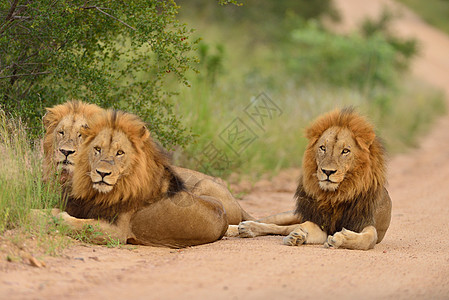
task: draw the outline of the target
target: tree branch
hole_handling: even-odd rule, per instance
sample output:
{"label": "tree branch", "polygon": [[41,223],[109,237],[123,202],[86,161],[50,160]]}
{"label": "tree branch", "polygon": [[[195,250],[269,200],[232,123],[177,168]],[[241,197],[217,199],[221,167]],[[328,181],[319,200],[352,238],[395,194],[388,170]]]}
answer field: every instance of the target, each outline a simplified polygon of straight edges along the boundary
{"label": "tree branch", "polygon": [[6,22],[9,21],[12,17],[19,1],[20,0],[14,0],[14,1],[11,6],[7,16],[6,15],[5,20]]}
{"label": "tree branch", "polygon": [[2,34],[8,27],[14,21],[12,17],[17,7],[17,5],[19,0],[15,0],[12,4],[4,20],[0,27],[0,34]]}
{"label": "tree branch", "polygon": [[96,6],[91,6],[87,7],[79,7],[82,9],[95,9],[104,14],[114,19],[131,29],[135,31],[137,29],[131,26],[125,22],[119,19],[104,11],[103,9],[107,9],[105,8],[100,8]]}
{"label": "tree branch", "polygon": [[53,73],[49,71],[43,71],[45,72],[40,72],[25,74],[17,74],[4,76],[0,76],[0,79],[12,78],[28,76],[43,75]]}

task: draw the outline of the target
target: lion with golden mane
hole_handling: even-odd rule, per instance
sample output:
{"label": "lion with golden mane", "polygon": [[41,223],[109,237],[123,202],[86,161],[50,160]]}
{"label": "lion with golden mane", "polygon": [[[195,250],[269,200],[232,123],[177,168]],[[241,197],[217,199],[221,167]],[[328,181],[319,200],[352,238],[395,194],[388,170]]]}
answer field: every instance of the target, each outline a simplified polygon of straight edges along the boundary
{"label": "lion with golden mane", "polygon": [[268,217],[257,222],[250,221],[239,223],[240,237],[251,237],[269,234],[286,235],[283,244],[297,246],[303,244],[324,244],[325,247],[367,250],[373,248],[375,244],[381,242],[389,226],[391,217],[391,200],[385,187],[386,181],[386,171],[384,157],[384,150],[370,123],[351,109],[344,109],[331,112],[320,117],[306,130],[306,136],[309,141],[303,160],[302,174],[295,194],[297,210]]}
{"label": "lion with golden mane", "polygon": [[93,116],[103,111],[103,109],[93,104],[89,104],[74,100],[51,108],[47,108],[47,112],[43,118],[43,122],[45,131],[43,146],[44,152],[44,178],[47,182],[57,170],[61,166],[60,178],[62,183],[66,182],[71,176],[74,166],[74,157],[76,156],[78,147],[82,141],[80,131],[83,126],[87,126],[88,120]]}
{"label": "lion with golden mane", "polygon": [[[70,184],[69,180],[72,176],[74,165],[74,158],[82,141],[82,139],[80,131],[82,127],[87,127],[89,122],[95,115],[103,113],[104,109],[94,104],[85,103],[77,100],[73,100],[50,108],[46,108],[47,112],[43,118],[43,123],[45,131],[43,146],[44,154],[44,162],[43,166],[44,172],[44,179],[47,181],[55,172],[60,171],[60,178],[63,183]],[[193,188],[198,181],[205,179],[211,180],[225,187],[226,185],[222,179],[214,177],[195,171],[176,166],[172,167],[180,176],[184,181],[188,188]]]}
{"label": "lion with golden mane", "polygon": [[94,243],[105,243],[111,240],[136,244],[173,247],[177,248],[213,242],[221,238],[228,231],[228,224],[237,224],[243,220],[252,219],[240,206],[225,187],[211,180],[205,174],[203,179],[196,179],[193,188],[187,188],[182,178],[175,172],[161,149],[157,147],[143,121],[137,116],[119,111],[108,110],[91,118],[88,127],[81,130],[83,141],[75,158],[75,166],[66,211],[58,214],[70,228],[76,231],[81,231],[90,225],[99,232],[92,237]]}

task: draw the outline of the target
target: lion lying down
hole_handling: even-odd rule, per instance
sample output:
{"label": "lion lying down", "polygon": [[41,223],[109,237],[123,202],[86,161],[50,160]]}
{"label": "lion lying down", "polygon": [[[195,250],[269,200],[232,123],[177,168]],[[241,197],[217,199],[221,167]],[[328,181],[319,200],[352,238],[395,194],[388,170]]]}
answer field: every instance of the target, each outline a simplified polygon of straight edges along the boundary
{"label": "lion lying down", "polygon": [[[71,185],[70,180],[72,177],[75,163],[74,159],[78,152],[78,148],[82,142],[81,129],[88,126],[92,118],[97,115],[105,112],[105,110],[95,104],[91,104],[76,100],[74,100],[45,109],[48,111],[43,118],[43,123],[45,131],[43,146],[44,152],[44,162],[43,167],[44,179],[47,181],[55,175],[59,170],[59,178],[61,183]],[[207,179],[226,187],[224,181],[219,178],[214,177],[195,171],[176,166],[172,166],[173,170],[182,178],[188,189],[192,189],[200,180]],[[253,219],[248,215],[246,219]],[[234,224],[239,224],[240,220]]]}
{"label": "lion lying down", "polygon": [[309,141],[303,160],[303,174],[299,180],[295,196],[296,200],[296,210],[268,217],[257,222],[249,221],[240,223],[238,229],[241,237],[252,237],[270,234],[286,235],[283,244],[297,246],[303,244],[323,244],[327,247],[357,249],[365,250],[373,248],[375,244],[381,242],[389,226],[391,217],[391,201],[385,186],[386,182],[384,152],[371,124],[350,109],[335,111],[322,116],[307,129],[306,136]]}
{"label": "lion lying down", "polygon": [[[119,111],[106,111],[89,120],[89,127],[81,129],[83,142],[80,146],[74,160],[73,179],[65,188],[70,188],[66,211],[58,214],[70,228],[79,232],[91,225],[97,233],[90,238],[97,243],[105,243],[112,239],[125,243],[174,247],[183,247],[212,242],[221,238],[226,232],[229,224],[237,224],[243,220],[252,219],[239,205],[226,188],[198,172],[190,171],[195,179],[193,188],[187,189],[185,184],[153,141],[144,123],[137,116]],[[204,179],[198,179],[201,174]]]}

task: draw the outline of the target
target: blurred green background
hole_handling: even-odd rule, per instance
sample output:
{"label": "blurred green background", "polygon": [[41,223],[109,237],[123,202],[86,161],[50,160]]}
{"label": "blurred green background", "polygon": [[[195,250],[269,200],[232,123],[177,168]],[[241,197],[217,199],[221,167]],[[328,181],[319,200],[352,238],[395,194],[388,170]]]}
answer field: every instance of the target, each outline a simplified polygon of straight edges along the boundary
{"label": "blurred green background", "polygon": [[[300,166],[306,142],[303,136],[303,130],[316,116],[332,109],[352,105],[372,120],[383,138],[390,153],[396,153],[416,144],[416,139],[438,115],[445,112],[443,94],[408,75],[408,69],[411,62],[419,52],[419,45],[414,39],[402,39],[391,33],[389,25],[394,16],[386,10],[377,20],[366,20],[357,32],[347,35],[338,35],[331,30],[333,24],[338,24],[339,15],[332,5],[332,1],[244,1],[242,6],[220,6],[212,1],[180,1],[180,19],[195,29],[194,36],[200,38],[197,48],[197,54],[200,60],[197,66],[198,74],[188,73],[190,87],[182,87],[179,95],[175,97],[175,109],[182,117],[185,125],[198,137],[175,157],[181,164],[217,175],[225,175],[231,172],[246,174],[253,178],[268,171],[272,174],[283,168]],[[257,138],[237,156],[224,141],[221,134],[237,117],[254,130]],[[282,110],[282,116],[267,120],[263,131],[255,125],[245,112],[245,108],[263,92]],[[210,152],[211,143],[229,160],[220,164]]]}

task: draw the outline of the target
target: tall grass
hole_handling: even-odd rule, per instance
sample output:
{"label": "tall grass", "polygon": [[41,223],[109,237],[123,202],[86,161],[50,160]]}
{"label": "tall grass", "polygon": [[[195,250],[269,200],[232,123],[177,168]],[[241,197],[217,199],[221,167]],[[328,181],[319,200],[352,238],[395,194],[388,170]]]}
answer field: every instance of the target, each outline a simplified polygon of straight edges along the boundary
{"label": "tall grass", "polygon": [[27,227],[31,226],[29,215],[31,209],[44,209],[54,207],[57,205],[59,197],[58,188],[49,184],[45,184],[42,180],[42,152],[39,145],[34,145],[28,140],[24,124],[19,120],[13,119],[6,115],[4,111],[0,107],[0,154],[1,158],[0,169],[0,234],[8,229]]}

